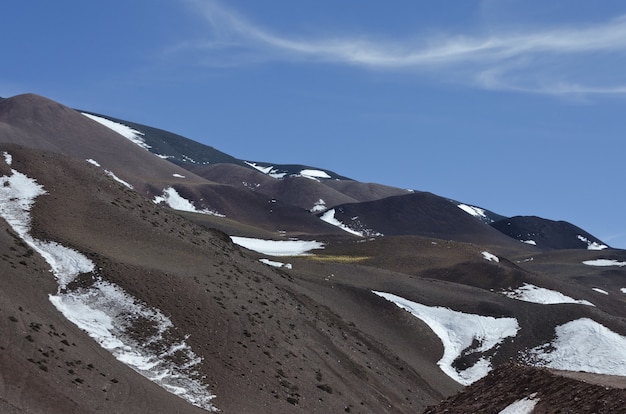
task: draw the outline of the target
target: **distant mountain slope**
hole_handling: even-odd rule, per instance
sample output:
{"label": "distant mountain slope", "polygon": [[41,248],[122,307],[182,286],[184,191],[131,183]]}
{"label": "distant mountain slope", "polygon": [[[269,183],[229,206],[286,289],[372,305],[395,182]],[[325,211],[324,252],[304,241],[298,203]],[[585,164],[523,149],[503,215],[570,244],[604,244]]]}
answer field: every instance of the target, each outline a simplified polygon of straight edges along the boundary
{"label": "distant mountain slope", "polygon": [[334,219],[351,229],[373,235],[377,234],[390,235],[415,235],[461,241],[469,241],[488,244],[509,244],[513,242],[510,238],[504,236],[471,215],[463,211],[448,200],[430,193],[422,192],[416,192],[405,195],[389,197],[379,200],[335,206],[333,209]]}
{"label": "distant mountain slope", "polygon": [[216,149],[171,132],[141,124],[129,121],[90,112],[82,111],[129,127],[140,132],[140,139],[144,142],[146,149],[162,158],[181,166],[210,164],[217,163],[230,163],[250,168],[244,162]]}
{"label": "distant mountain slope", "polygon": [[[0,142],[15,143],[32,148],[47,150],[84,160],[88,160],[133,188],[148,199],[162,198],[165,192],[190,205],[195,210],[225,215],[229,218],[274,231],[337,233],[338,230],[312,216],[306,210],[281,202],[273,202],[266,196],[231,186],[212,182],[157,156],[114,131],[72,109],[38,95],[26,94],[6,99],[0,102]],[[165,199],[166,203],[173,201]]]}
{"label": "distant mountain slope", "polygon": [[[25,94],[6,99],[0,102],[0,142],[20,144],[28,147],[51,151],[75,157],[83,160],[92,159],[121,178],[133,185],[138,191],[143,192],[147,190],[146,182],[169,184],[177,181],[173,174],[186,174],[185,170],[155,156],[139,147],[112,130],[93,121],[74,110],[46,98],[32,94]],[[188,180],[198,183],[205,181],[189,174]]]}
{"label": "distant mountain slope", "polygon": [[306,176],[318,179],[347,179],[331,171],[298,164],[273,164],[265,162],[255,162],[238,159],[214,148],[174,133],[130,121],[115,118],[85,111],[85,112],[129,127],[141,133],[141,140],[147,149],[160,157],[187,168],[202,165],[222,163],[229,163],[254,169],[268,175],[276,177],[295,176]]}
{"label": "distant mountain slope", "polygon": [[[318,205],[322,208],[327,205],[332,205],[357,201],[325,185],[321,182],[302,177],[293,177],[289,176],[279,179],[262,173],[257,170],[246,168],[233,164],[213,164],[194,167],[189,167],[191,171],[212,181],[227,184],[263,195],[311,211]],[[320,205],[319,200],[324,200],[323,204]]]}
{"label": "distant mountain slope", "polygon": [[[291,165],[289,175],[266,163],[239,163],[204,146],[194,158],[195,147],[178,135],[170,146],[167,131],[145,133],[137,123],[130,126],[88,116],[42,97],[29,94],[0,100],[0,411],[13,414],[196,413],[217,409],[225,413],[285,414],[295,412],[416,413],[445,399],[509,362],[626,376],[626,249],[588,250],[600,242],[570,226],[547,224],[545,233],[562,246],[574,237],[588,248],[548,248],[521,242],[488,225],[499,217],[495,213],[432,194],[343,179],[320,169]],[[161,150],[177,152],[177,160],[152,153],[146,135],[163,138]],[[535,377],[513,369],[511,397],[527,386],[515,380]],[[555,410],[571,408],[570,400],[546,399]],[[219,154],[227,162],[207,164],[196,161]],[[501,409],[508,400],[498,399],[495,408]],[[475,393],[468,402],[482,403]]]}
{"label": "distant mountain slope", "polygon": [[512,238],[534,245],[540,248],[555,249],[584,249],[599,250],[609,247],[597,238],[576,226],[564,221],[555,221],[533,216],[515,216],[517,217],[508,218],[492,223],[491,226]]}

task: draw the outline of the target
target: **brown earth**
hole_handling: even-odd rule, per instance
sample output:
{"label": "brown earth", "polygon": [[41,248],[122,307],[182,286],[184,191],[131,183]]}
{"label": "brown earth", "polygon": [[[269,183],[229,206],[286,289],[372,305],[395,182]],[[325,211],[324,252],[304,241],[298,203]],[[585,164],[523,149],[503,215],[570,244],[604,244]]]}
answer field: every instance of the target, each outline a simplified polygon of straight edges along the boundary
{"label": "brown earth", "polygon": [[511,364],[506,364],[497,368],[484,378],[468,387],[458,394],[447,399],[436,406],[428,407],[422,414],[468,414],[473,413],[496,414],[511,404],[525,398],[538,400],[532,414],[573,413],[626,413],[626,377],[601,378],[604,376],[550,370]]}
{"label": "brown earth", "polygon": [[[224,413],[286,413],[299,412],[416,413],[463,389],[436,366],[443,352],[441,342],[425,323],[370,291],[386,291],[429,306],[442,306],[473,314],[516,317],[522,329],[514,341],[505,341],[491,361],[496,366],[517,360],[520,351],[552,341],[555,326],[586,316],[625,336],[624,297],[618,289],[626,286],[626,269],[597,269],[581,264],[582,260],[603,257],[625,260],[626,251],[544,251],[504,237],[446,201],[428,193],[359,206],[362,217],[388,216],[379,223],[398,226],[387,221],[391,212],[409,211],[427,233],[370,238],[354,237],[320,221],[303,209],[280,201],[269,207],[267,197],[230,185],[211,183],[194,174],[180,192],[228,210],[227,218],[178,212],[152,202],[154,192],[179,182],[171,174],[186,171],[130,144],[82,116],[43,98],[27,95],[17,101],[1,100],[0,137],[0,149],[14,156],[10,167],[0,157],[0,174],[7,175],[13,168],[40,182],[48,193],[37,198],[32,211],[32,236],[52,240],[80,251],[94,261],[98,272],[81,278],[87,286],[97,276],[116,284],[141,301],[164,312],[202,361],[199,371],[216,396],[214,403]],[[47,298],[58,289],[47,264],[21,241],[4,221],[0,221],[0,413],[119,413],[202,412],[124,366],[61,315]],[[282,240],[294,235],[327,243],[316,256],[271,258],[294,265],[292,269],[268,267],[257,260],[267,256],[236,247],[224,232]],[[571,304],[541,305],[507,298],[499,291],[527,282],[593,301],[596,307]],[[508,372],[524,380],[495,404],[503,407],[517,399],[534,379],[552,391],[546,371],[506,365]],[[337,184],[335,191],[364,195],[388,192],[388,188]],[[88,156],[137,186],[133,192],[86,162]],[[499,262],[487,262],[481,255],[486,250],[501,257]],[[592,287],[607,288],[611,295],[599,295]],[[83,133],[93,137],[81,151]],[[436,233],[437,226],[445,224],[445,231]],[[429,206],[437,212],[428,217]]]}

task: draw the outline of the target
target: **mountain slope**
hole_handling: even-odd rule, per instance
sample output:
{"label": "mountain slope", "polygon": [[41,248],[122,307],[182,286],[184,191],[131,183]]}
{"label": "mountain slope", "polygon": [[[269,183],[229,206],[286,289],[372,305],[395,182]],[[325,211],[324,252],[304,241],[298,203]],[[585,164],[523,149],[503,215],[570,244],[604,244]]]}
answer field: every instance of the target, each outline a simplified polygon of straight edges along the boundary
{"label": "mountain slope", "polygon": [[554,221],[533,216],[516,216],[491,223],[492,226],[508,236],[544,249],[590,249],[601,250],[609,247],[598,239],[585,231],[569,223],[562,221]]}
{"label": "mountain slope", "polygon": [[589,375],[578,375],[580,380],[573,379],[574,373],[536,369],[510,364],[504,365],[460,394],[450,398],[438,405],[425,410],[423,414],[436,414],[440,413],[463,414],[472,412],[497,413],[508,408],[510,412],[528,412],[537,413],[570,412],[623,413],[626,400],[626,380],[614,378],[609,381],[599,380]]}
{"label": "mountain slope", "polygon": [[400,235],[415,235],[461,241],[473,241],[477,243],[513,245],[512,240],[504,236],[462,210],[448,200],[430,193],[417,192],[404,195],[394,196],[372,201],[335,206],[333,210],[335,220],[356,231],[362,231],[367,234]]}
{"label": "mountain slope", "polygon": [[[0,269],[4,279],[0,299],[0,410],[17,413],[65,412],[207,412],[215,408],[227,413],[353,412],[417,413],[452,395],[509,361],[530,365],[567,365],[567,369],[624,375],[626,338],[625,312],[626,250],[544,249],[504,235],[468,209],[440,196],[336,178],[274,176],[235,162],[206,165],[168,162],[130,139],[76,111],[33,94],[0,100]],[[384,233],[376,237],[358,237],[341,227],[366,234]],[[320,219],[312,207],[329,208]],[[308,243],[316,250],[293,250]]]}

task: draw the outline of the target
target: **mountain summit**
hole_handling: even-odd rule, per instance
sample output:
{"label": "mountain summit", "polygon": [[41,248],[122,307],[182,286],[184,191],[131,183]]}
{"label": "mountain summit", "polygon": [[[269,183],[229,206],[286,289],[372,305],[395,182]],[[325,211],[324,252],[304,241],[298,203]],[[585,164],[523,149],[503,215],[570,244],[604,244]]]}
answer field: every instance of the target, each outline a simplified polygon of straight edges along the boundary
{"label": "mountain summit", "polygon": [[[440,409],[480,403],[478,389],[509,372],[519,372],[504,389],[522,389],[536,379],[552,384],[544,369],[567,373],[578,371],[610,379],[603,397],[612,408],[626,377],[626,251],[612,248],[575,225],[533,217],[503,217],[488,210],[428,193],[357,181],[319,167],[243,160],[179,135],[140,124],[73,109],[38,95],[26,94],[0,100],[0,274],[0,413],[193,413],[392,412],[396,413],[437,412],[436,404],[449,397]],[[558,406],[557,389],[549,387],[518,399],[542,399]],[[576,378],[567,380],[573,389],[585,389]],[[508,398],[493,406],[500,409],[513,402]]]}

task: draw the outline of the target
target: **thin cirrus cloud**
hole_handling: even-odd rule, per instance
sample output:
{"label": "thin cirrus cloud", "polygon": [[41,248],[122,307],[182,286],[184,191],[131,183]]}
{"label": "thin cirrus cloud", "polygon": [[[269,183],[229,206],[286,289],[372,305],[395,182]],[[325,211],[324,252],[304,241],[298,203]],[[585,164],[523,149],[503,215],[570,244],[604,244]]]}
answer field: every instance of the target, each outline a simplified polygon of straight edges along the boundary
{"label": "thin cirrus cloud", "polygon": [[184,46],[203,51],[205,63],[219,57],[219,62],[229,62],[233,65],[256,61],[310,61],[390,71],[400,70],[466,84],[485,89],[559,95],[626,94],[626,71],[623,63],[626,59],[626,17],[580,27],[562,27],[510,32],[501,31],[478,35],[458,35],[416,36],[406,40],[397,40],[343,36],[332,37],[298,36],[280,34],[255,24],[213,0],[189,0],[195,9],[204,17],[211,30],[211,39]]}

